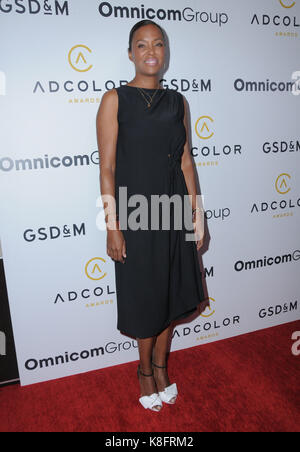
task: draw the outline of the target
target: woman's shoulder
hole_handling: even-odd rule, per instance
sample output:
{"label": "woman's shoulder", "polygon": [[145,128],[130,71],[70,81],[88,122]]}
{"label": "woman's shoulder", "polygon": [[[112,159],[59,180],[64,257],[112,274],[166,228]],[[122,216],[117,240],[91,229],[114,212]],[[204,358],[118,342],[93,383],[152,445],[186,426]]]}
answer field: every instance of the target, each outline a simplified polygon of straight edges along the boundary
{"label": "woman's shoulder", "polygon": [[106,110],[114,113],[117,112],[118,108],[118,96],[117,92],[115,88],[113,88],[103,93],[100,104],[99,108],[98,113],[102,112]]}
{"label": "woman's shoulder", "polygon": [[116,104],[118,101],[118,93],[116,88],[112,88],[107,91],[102,95],[102,99],[101,100],[102,104],[111,105],[116,105]]}
{"label": "woman's shoulder", "polygon": [[118,88],[112,88],[108,90],[102,95],[105,96],[108,98],[110,97],[111,98],[116,97]]}
{"label": "woman's shoulder", "polygon": [[171,93],[169,94],[177,98],[181,101],[184,101],[184,96],[178,89],[172,88],[167,88],[167,90]]}
{"label": "woman's shoulder", "polygon": [[169,88],[166,90],[170,91],[171,95],[175,96],[176,97],[181,101],[181,100],[184,101],[184,97],[182,93],[177,89],[173,88]]}
{"label": "woman's shoulder", "polygon": [[181,95],[182,95],[180,91],[176,88],[167,88],[167,90],[173,93],[175,93],[174,95],[180,96]]}

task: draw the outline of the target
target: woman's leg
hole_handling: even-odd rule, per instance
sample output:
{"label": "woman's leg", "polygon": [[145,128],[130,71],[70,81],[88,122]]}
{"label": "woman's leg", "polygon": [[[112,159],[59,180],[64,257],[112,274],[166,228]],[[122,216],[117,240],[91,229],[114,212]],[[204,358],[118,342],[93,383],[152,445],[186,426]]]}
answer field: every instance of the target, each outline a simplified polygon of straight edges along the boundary
{"label": "woman's leg", "polygon": [[153,357],[153,362],[159,366],[165,366],[166,364],[166,356],[168,352],[169,346],[169,342],[171,330],[171,324],[169,327],[164,330],[156,337],[156,341],[154,346]]}
{"label": "woman's leg", "polygon": [[155,339],[155,337],[151,337],[149,338],[141,339],[137,338],[138,345],[140,358],[140,366],[143,373],[149,374],[152,372],[152,368],[151,364],[153,347]]}
{"label": "woman's leg", "polygon": [[[139,349],[140,361],[140,369],[142,373],[147,375],[151,375],[152,371],[152,363],[151,365],[153,348],[155,337],[149,337],[151,338],[141,339],[137,338],[138,345]],[[144,376],[140,373],[139,380],[140,384],[141,396],[149,396],[152,394],[157,392],[157,389],[154,377]],[[159,406],[154,407],[158,410],[162,408]]]}
{"label": "woman's leg", "polygon": [[[160,333],[157,337],[153,353],[153,362],[158,366],[166,366],[166,357],[169,347],[169,343],[171,331],[171,325]],[[156,383],[158,391],[164,391],[164,389],[170,385],[168,374],[166,368],[158,368],[154,366],[154,376]],[[177,399],[175,398],[170,401],[173,402]]]}

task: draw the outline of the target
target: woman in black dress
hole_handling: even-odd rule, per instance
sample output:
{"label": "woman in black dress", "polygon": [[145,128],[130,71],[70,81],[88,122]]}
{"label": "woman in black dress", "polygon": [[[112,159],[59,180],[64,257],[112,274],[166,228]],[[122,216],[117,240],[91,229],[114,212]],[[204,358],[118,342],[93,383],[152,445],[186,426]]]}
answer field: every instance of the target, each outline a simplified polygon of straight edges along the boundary
{"label": "woman in black dress", "polygon": [[[131,82],[106,92],[102,97],[97,117],[97,133],[100,157],[100,183],[107,227],[107,253],[115,262],[118,316],[118,329],[125,334],[136,337],[138,343],[140,360],[138,372],[141,393],[140,402],[144,407],[159,412],[163,402],[174,404],[178,395],[176,383],[170,384],[166,363],[172,321],[186,317],[196,310],[204,296],[197,254],[203,243],[204,228],[203,221],[203,209],[196,194],[196,179],[188,139],[188,128],[185,101],[181,93],[173,89],[163,89],[160,85],[160,75],[165,65],[166,38],[163,29],[153,21],[144,20],[137,23],[130,32],[128,54],[135,67],[135,77]],[[133,211],[128,199],[136,194],[143,195],[149,206],[154,195],[188,197],[190,210],[190,225],[183,224],[180,229],[174,226],[175,211],[171,204],[168,215],[171,221],[168,228],[162,225],[160,213],[156,216],[160,222],[158,228],[153,228],[148,216],[147,227],[132,227],[129,219]],[[122,216],[120,188],[126,187],[126,214]],[[193,240],[185,240],[187,232],[194,233]],[[150,210],[146,207],[143,212],[149,214]],[[180,214],[183,220],[183,205]]]}

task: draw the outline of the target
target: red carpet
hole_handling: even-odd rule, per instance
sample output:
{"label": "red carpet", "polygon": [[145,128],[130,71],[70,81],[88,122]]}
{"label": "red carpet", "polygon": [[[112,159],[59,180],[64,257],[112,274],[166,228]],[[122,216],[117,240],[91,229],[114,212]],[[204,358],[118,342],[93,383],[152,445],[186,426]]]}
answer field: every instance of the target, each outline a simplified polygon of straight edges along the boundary
{"label": "red carpet", "polygon": [[176,381],[180,394],[175,406],[165,405],[160,413],[155,413],[144,410],[138,403],[139,390],[136,374],[137,362],[21,388],[19,385],[0,388],[0,432],[132,432],[136,431],[161,432],[300,432],[300,398],[299,393],[300,371],[300,356],[294,356],[291,352],[292,341],[291,336],[294,331],[300,331],[299,321],[172,353],[169,360],[169,374],[171,382]]}

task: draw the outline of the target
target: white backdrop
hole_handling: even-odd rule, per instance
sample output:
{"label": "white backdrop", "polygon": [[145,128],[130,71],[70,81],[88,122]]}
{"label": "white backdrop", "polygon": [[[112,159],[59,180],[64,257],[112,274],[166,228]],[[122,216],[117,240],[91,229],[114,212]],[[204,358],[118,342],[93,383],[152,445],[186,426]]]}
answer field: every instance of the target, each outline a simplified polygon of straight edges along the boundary
{"label": "white backdrop", "polygon": [[[284,0],[219,0],[193,1],[169,0],[101,2],[97,0],[0,1],[0,137],[1,215],[0,232],[21,384],[25,385],[110,366],[138,359],[137,342],[119,333],[116,327],[116,301],[114,263],[106,254],[106,233],[98,229],[97,220],[101,211],[98,156],[95,119],[101,97],[106,90],[127,82],[135,76],[134,67],[127,54],[129,32],[134,24],[148,16],[165,28],[170,44],[170,61],[163,86],[181,90],[190,105],[191,141],[206,213],[206,242],[198,256],[210,307],[195,319],[176,326],[171,350],[187,348],[299,319],[299,264],[300,254],[299,231],[300,190],[299,167],[299,95],[292,87],[292,74],[299,70],[300,30],[300,1]],[[136,7],[140,16],[131,14],[131,7]]]}

